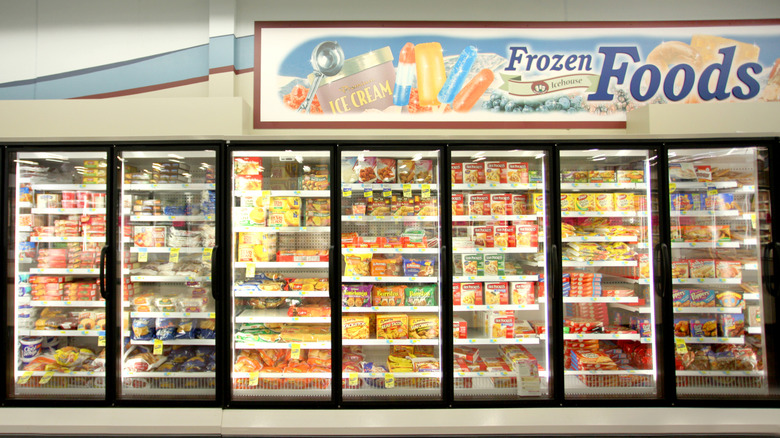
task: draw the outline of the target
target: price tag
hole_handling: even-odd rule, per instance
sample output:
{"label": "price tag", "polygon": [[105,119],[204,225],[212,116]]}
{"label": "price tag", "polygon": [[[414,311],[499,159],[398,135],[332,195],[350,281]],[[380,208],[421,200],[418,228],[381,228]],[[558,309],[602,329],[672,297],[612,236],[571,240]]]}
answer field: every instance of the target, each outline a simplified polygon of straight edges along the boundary
{"label": "price tag", "polygon": [[106,338],[103,334],[102,336],[98,336],[98,340],[97,343],[98,347],[105,347],[106,345]]}
{"label": "price tag", "polygon": [[421,198],[424,199],[430,198],[431,194],[430,184],[422,184],[421,189]]}
{"label": "price tag", "polygon": [[170,251],[169,258],[169,262],[172,263],[178,263],[179,259],[179,256],[180,248],[171,248]]}
{"label": "price tag", "polygon": [[676,183],[670,183],[669,186],[669,191],[670,193],[674,193],[676,190]]}
{"label": "price tag", "polygon": [[202,261],[206,263],[211,262],[212,258],[213,250],[213,248],[208,247],[210,248],[204,248],[203,250],[202,257]]}
{"label": "price tag", "polygon": [[394,374],[390,373],[386,373],[385,376],[385,387],[388,388],[394,388],[395,384]]}
{"label": "price tag", "polygon": [[349,373],[349,386],[356,386],[359,384],[358,373],[352,372],[353,373]]}
{"label": "price tag", "polygon": [[388,198],[392,197],[392,191],[390,187],[383,187],[382,193],[382,197],[384,198]]}
{"label": "price tag", "polygon": [[247,263],[246,266],[245,273],[245,277],[247,278],[254,277],[255,275],[255,264],[253,263]]}
{"label": "price tag", "polygon": [[351,197],[352,193],[352,191],[350,187],[343,187],[342,190],[342,195],[347,198]]}
{"label": "price tag", "polygon": [[755,213],[751,213],[750,216],[752,227],[755,228],[757,227],[757,217]]}
{"label": "price tag", "polygon": [[403,197],[407,198],[411,198],[412,197],[412,193],[411,184],[405,183],[407,184],[403,184],[402,189],[403,187]]}
{"label": "price tag", "polygon": [[42,385],[44,385],[49,382],[54,375],[54,371],[48,371],[44,373],[39,382]]}
{"label": "price tag", "polygon": [[291,345],[291,359],[295,360],[299,360],[300,358],[301,352],[301,348],[300,344],[294,343],[292,344]]}
{"label": "price tag", "polygon": [[718,191],[716,187],[708,187],[708,191],[707,192],[708,196],[716,196],[718,193]]}
{"label": "price tag", "polygon": [[373,189],[371,188],[364,188],[363,193],[364,191],[364,198],[371,199],[373,198]]}
{"label": "price tag", "polygon": [[250,372],[249,377],[249,386],[257,386],[258,384],[259,376],[259,372]]}
{"label": "price tag", "polygon": [[31,377],[32,377],[33,373],[32,371],[27,371],[22,374],[22,376],[18,379],[17,383],[22,385],[27,383]]}
{"label": "price tag", "polygon": [[682,355],[686,354],[688,351],[687,346],[684,340],[682,339],[676,339],[675,341],[676,349],[676,353]]}
{"label": "price tag", "polygon": [[154,341],[153,348],[153,355],[162,355],[163,353],[163,341],[159,339],[155,339]]}
{"label": "price tag", "polygon": [[138,262],[147,262],[148,260],[148,255],[147,248],[139,248],[138,258]]}

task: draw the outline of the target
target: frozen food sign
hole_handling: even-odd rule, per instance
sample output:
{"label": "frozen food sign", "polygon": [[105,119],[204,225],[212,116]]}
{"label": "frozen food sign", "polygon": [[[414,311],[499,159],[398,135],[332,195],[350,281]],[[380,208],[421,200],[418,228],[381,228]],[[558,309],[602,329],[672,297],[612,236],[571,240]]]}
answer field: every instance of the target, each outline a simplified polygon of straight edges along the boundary
{"label": "frozen food sign", "polygon": [[496,23],[447,27],[433,23],[380,25],[361,23],[307,23],[305,28],[286,23],[255,23],[255,87],[254,114],[255,128],[545,128],[625,128],[626,113],[646,104],[667,104],[780,100],[780,19],[748,22],[705,22],[689,25],[678,23],[633,23],[621,25],[599,23],[562,25]]}

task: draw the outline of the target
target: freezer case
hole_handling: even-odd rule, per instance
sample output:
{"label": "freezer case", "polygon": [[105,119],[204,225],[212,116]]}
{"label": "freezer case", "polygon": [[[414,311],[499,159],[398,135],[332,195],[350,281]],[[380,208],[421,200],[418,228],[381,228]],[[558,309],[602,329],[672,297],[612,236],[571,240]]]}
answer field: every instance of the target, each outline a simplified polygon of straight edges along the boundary
{"label": "freezer case", "polygon": [[566,398],[661,398],[659,375],[660,371],[658,345],[661,309],[654,280],[654,250],[659,241],[656,181],[657,154],[655,150],[583,147],[582,150],[561,150],[560,157],[562,268],[564,390]]}
{"label": "freezer case", "polygon": [[100,290],[101,266],[101,252],[106,245],[107,169],[107,152],[98,150],[88,152],[9,152],[8,178],[11,191],[9,239],[9,312],[13,317],[13,333],[9,347],[8,397],[12,399],[28,398],[43,399],[105,399],[106,302]]}
{"label": "freezer case", "polygon": [[762,264],[760,243],[769,241],[768,222],[768,150],[762,147],[739,147],[688,149],[680,147],[669,149],[669,197],[670,212],[672,297],[674,313],[675,366],[677,393],[680,398],[765,396],[770,394],[770,371],[767,367],[767,348],[772,348],[765,335],[773,301],[763,287],[761,273],[770,267]]}
{"label": "freezer case", "polygon": [[547,300],[548,256],[550,235],[547,231],[549,174],[548,167],[549,152],[538,150],[494,150],[475,149],[451,151],[452,217],[453,333],[454,396],[456,400],[503,399],[551,397],[549,368],[550,358],[547,329],[551,315]]}
{"label": "freezer case", "polygon": [[331,310],[329,276],[331,241],[331,152],[326,150],[232,150],[231,155],[232,173],[231,227],[232,299],[233,311],[231,322],[233,368],[231,374],[233,400],[331,400]]}
{"label": "freezer case", "polygon": [[438,400],[442,399],[441,345],[441,296],[440,151],[422,149],[417,151],[404,149],[344,150],[340,152],[340,193],[341,235],[339,262],[341,281],[342,394],[345,401],[398,400]]}
{"label": "freezer case", "polygon": [[213,251],[216,244],[216,152],[212,150],[172,150],[151,151],[129,150],[119,151],[121,204],[118,269],[121,292],[119,323],[122,331],[118,399],[144,399],[215,400],[216,366],[215,344],[216,332],[216,311],[212,288]]}

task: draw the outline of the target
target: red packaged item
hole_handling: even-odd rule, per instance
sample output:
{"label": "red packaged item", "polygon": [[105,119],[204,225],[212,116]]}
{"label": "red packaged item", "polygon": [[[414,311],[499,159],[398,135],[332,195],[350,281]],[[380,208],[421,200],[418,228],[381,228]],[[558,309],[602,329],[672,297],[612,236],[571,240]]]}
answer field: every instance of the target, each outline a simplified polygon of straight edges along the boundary
{"label": "red packaged item", "polygon": [[506,282],[484,282],[485,290],[485,304],[490,305],[505,305],[509,304],[509,284]]}
{"label": "red packaged item", "polygon": [[468,194],[468,215],[490,215],[490,195],[486,194]]}
{"label": "red packaged item", "polygon": [[453,283],[453,304],[457,306],[466,305],[483,305],[483,283],[479,282],[475,282],[471,283]]}
{"label": "red packaged item", "polygon": [[276,261],[281,262],[325,262],[329,261],[328,250],[296,250],[294,251],[278,251]]}
{"label": "red packaged item", "polygon": [[494,243],[495,247],[508,248],[506,247],[513,248],[517,246],[517,241],[515,233],[515,226],[495,226],[494,229]]}
{"label": "red packaged item", "polygon": [[464,202],[464,198],[465,198],[463,194],[452,194],[452,216],[461,216],[466,215],[467,212],[465,208]]}
{"label": "red packaged item", "polygon": [[463,179],[464,183],[469,184],[483,184],[486,182],[485,175],[485,169],[484,162],[474,162],[464,163],[463,171],[464,173]]}
{"label": "red packaged item", "polygon": [[511,162],[507,164],[507,182],[513,184],[521,183],[522,184],[527,184],[529,181],[528,163],[524,162],[519,162],[513,163]]}
{"label": "red packaged item", "polygon": [[516,247],[530,247],[534,248],[538,247],[538,225],[518,225],[516,232]]}
{"label": "red packaged item", "polygon": [[472,235],[471,239],[477,247],[486,247],[491,248],[495,246],[493,226],[483,226],[481,227],[476,227],[470,228]]}
{"label": "red packaged item", "polygon": [[452,184],[460,184],[464,183],[464,170],[463,163],[451,163],[451,174]]}
{"label": "red packaged item", "polygon": [[467,339],[467,324],[466,320],[461,317],[455,316],[453,319],[453,335],[455,339]]}
{"label": "red packaged item", "polygon": [[523,194],[512,194],[512,215],[525,215],[527,211],[527,205],[528,199],[527,195]]}
{"label": "red packaged item", "polygon": [[511,195],[507,194],[491,194],[490,197],[490,215],[509,215],[514,214],[512,211],[512,199]]}
{"label": "red packaged item", "polygon": [[507,162],[503,161],[491,161],[489,162],[485,162],[485,182],[488,183],[507,184]]}

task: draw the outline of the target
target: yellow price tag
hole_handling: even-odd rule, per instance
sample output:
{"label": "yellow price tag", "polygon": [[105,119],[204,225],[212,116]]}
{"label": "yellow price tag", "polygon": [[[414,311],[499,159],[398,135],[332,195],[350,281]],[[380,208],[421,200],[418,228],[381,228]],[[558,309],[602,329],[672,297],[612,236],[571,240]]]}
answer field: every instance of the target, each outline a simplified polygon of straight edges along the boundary
{"label": "yellow price tag", "polygon": [[343,197],[347,197],[345,198],[351,197],[352,193],[352,192],[351,188],[347,187],[343,187],[342,192]]}
{"label": "yellow price tag", "polygon": [[688,351],[687,346],[684,340],[682,339],[676,339],[675,343],[676,345],[676,350],[677,354],[683,355],[687,353]]}
{"label": "yellow price tag", "polygon": [[253,263],[247,263],[246,266],[245,273],[245,277],[247,278],[254,277],[255,275],[255,264]]}
{"label": "yellow price tag", "polygon": [[32,371],[27,371],[22,374],[22,376],[18,379],[17,383],[22,385],[27,383],[31,377],[32,377],[33,373]]}
{"label": "yellow price tag", "polygon": [[172,248],[170,249],[169,262],[172,263],[178,263],[179,259],[179,256],[180,248]]}
{"label": "yellow price tag", "polygon": [[348,382],[349,386],[356,386],[359,384],[358,373],[352,372],[353,373],[349,373],[349,380]]}
{"label": "yellow price tag", "polygon": [[407,198],[411,198],[412,197],[412,193],[411,184],[405,183],[407,184],[403,184],[403,197]]}
{"label": "yellow price tag", "polygon": [[300,344],[294,343],[292,344],[291,345],[291,359],[294,360],[299,360],[301,355],[301,348]]}
{"label": "yellow price tag", "polygon": [[42,386],[43,385],[49,382],[54,375],[54,371],[48,371],[44,373],[39,382]]}
{"label": "yellow price tag", "polygon": [[103,336],[98,336],[98,340],[97,343],[98,347],[105,347],[106,345],[106,338],[103,334]]}
{"label": "yellow price tag", "polygon": [[139,248],[138,258],[138,262],[147,262],[148,260],[148,253],[146,248]]}
{"label": "yellow price tag", "polygon": [[707,192],[708,196],[715,196],[718,194],[718,190],[714,187],[710,187]]}
{"label": "yellow price tag", "polygon": [[214,249],[210,247],[208,248],[204,248],[203,250],[202,257],[202,261],[208,263],[206,262],[211,262],[212,258],[213,250]]}
{"label": "yellow price tag", "polygon": [[676,183],[670,183],[669,186],[669,191],[670,193],[674,193],[676,190]]}
{"label": "yellow price tag", "polygon": [[751,213],[750,216],[752,227],[753,229],[757,228],[757,216],[755,213]]}
{"label": "yellow price tag", "polygon": [[155,339],[153,345],[153,355],[162,355],[163,353],[163,341],[159,339]]}
{"label": "yellow price tag", "polygon": [[385,376],[385,387],[388,388],[394,388],[395,384],[394,375],[391,373],[386,373]]}
{"label": "yellow price tag", "polygon": [[430,198],[431,194],[430,184],[422,184],[421,189],[421,198],[424,199]]}
{"label": "yellow price tag", "polygon": [[259,377],[259,372],[251,372],[249,376],[249,386],[256,386],[258,385]]}

